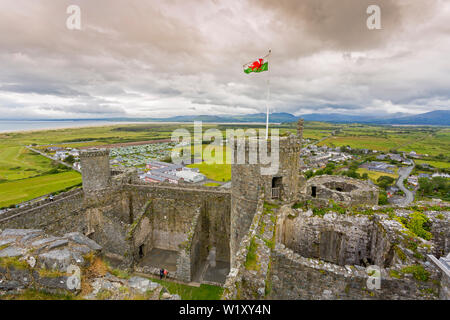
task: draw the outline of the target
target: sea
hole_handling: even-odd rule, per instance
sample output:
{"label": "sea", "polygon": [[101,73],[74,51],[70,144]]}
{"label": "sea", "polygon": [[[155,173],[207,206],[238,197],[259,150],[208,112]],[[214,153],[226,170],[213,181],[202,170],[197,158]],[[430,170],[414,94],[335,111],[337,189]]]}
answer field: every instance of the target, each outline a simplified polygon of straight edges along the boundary
{"label": "sea", "polygon": [[27,121],[5,120],[0,120],[0,132],[15,132],[19,131],[42,130],[52,129],[69,128],[83,127],[96,126],[113,125],[120,124],[128,124],[133,122],[120,122],[97,120],[83,120],[75,121],[71,120],[51,121]]}

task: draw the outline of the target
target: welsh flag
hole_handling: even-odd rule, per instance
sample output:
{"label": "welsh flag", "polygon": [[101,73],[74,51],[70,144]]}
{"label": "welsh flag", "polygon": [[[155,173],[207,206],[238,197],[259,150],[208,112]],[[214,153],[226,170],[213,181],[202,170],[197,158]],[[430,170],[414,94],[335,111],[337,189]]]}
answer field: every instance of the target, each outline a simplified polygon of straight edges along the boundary
{"label": "welsh flag", "polygon": [[248,63],[243,66],[244,70],[244,72],[248,74],[252,72],[259,72],[268,71],[268,56],[270,55],[270,51],[269,50],[269,54],[266,56],[255,61],[251,62]]}

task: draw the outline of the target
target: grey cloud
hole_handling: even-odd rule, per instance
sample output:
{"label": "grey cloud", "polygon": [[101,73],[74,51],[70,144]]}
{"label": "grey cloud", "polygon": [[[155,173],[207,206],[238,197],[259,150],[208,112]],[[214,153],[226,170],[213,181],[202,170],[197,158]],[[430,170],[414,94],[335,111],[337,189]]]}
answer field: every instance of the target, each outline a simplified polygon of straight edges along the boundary
{"label": "grey cloud", "polygon": [[[3,109],[13,110],[17,114],[42,115],[42,111],[49,112],[49,117],[110,115],[131,116],[171,116],[180,114],[209,113],[264,112],[266,105],[266,88],[267,73],[246,75],[242,71],[242,64],[265,54],[270,47],[273,51],[270,61],[271,110],[291,112],[370,112],[370,108],[387,112],[396,108],[413,112],[449,107],[448,90],[450,86],[450,40],[448,22],[449,3],[443,0],[417,0],[413,2],[404,0],[323,0],[281,1],[259,0],[237,1],[157,1],[79,0],[82,16],[82,31],[70,31],[65,27],[66,7],[74,1],[64,0],[3,0],[0,7],[0,104]],[[373,2],[381,6],[383,30],[369,31],[366,27],[366,7]]]}

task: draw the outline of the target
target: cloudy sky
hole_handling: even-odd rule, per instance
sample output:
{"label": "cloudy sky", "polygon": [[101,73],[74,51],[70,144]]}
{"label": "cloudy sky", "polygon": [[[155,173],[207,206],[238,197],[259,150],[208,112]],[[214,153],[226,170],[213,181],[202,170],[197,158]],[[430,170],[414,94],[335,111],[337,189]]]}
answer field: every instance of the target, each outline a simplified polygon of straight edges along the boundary
{"label": "cloudy sky", "polygon": [[[267,81],[270,73],[270,108],[276,112],[289,112],[294,114],[319,113],[377,114],[402,112],[417,113],[450,108],[450,1],[446,0],[203,0],[147,0],[69,0],[0,0],[0,119],[53,118],[156,117],[198,114],[239,114],[265,112]],[[242,64],[266,54],[271,47],[270,72],[249,75],[243,72]],[[365,22],[369,16],[365,11],[371,3],[381,7],[381,30],[369,30]],[[78,5],[81,10],[81,30],[69,30],[66,26],[68,5]]]}

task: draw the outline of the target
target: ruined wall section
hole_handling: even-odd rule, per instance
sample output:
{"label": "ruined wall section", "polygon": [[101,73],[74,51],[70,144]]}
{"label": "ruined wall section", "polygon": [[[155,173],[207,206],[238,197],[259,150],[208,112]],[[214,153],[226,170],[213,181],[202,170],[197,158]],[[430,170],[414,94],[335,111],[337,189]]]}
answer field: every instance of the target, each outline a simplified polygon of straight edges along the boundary
{"label": "ruined wall section", "polygon": [[437,299],[438,289],[433,280],[419,281],[411,277],[399,279],[391,276],[390,269],[381,269],[381,288],[372,290],[367,285],[368,276],[364,267],[356,266],[341,266],[318,260],[303,257],[278,243],[272,253],[272,266],[271,270],[272,280],[272,289],[270,298],[287,300],[296,299],[320,300],[331,299],[356,300],[363,299],[388,300],[411,299]]}
{"label": "ruined wall section", "polygon": [[435,250],[433,254],[438,258],[445,256],[450,253],[450,215],[449,211],[430,211],[426,213],[431,223],[431,229],[430,231],[433,237],[433,242],[435,245]]}
{"label": "ruined wall section", "polygon": [[10,211],[0,216],[0,229],[12,228],[21,229],[42,229],[46,232],[57,235],[62,235],[67,232],[78,231],[83,232],[86,228],[82,218],[84,193],[79,188],[59,195],[55,198],[53,202],[45,201],[41,202],[37,205],[28,206]]}
{"label": "ruined wall section", "polygon": [[[250,245],[252,241],[258,241],[258,246],[262,243],[255,238],[259,229],[263,214],[264,208],[264,199],[263,194],[260,194],[254,215],[251,224],[247,233],[242,239],[239,247],[234,258],[234,265],[231,266],[231,269],[224,286],[224,292],[222,298],[224,300],[245,299],[249,297],[247,284],[252,282],[253,277],[256,273],[255,271],[250,275],[248,270],[246,268],[247,257],[250,249]],[[255,298],[252,293],[249,298]],[[264,270],[267,272],[268,265]]]}
{"label": "ruined wall section", "polygon": [[[299,218],[295,211],[286,205],[275,211],[275,217],[263,214],[271,207],[266,204],[263,209],[258,208],[248,234],[244,237],[236,258],[237,266],[231,270],[226,282],[223,299],[383,299],[437,299],[444,291],[439,285],[440,271],[422,258],[434,250],[433,243],[417,238],[417,251],[413,252],[407,248],[411,241],[411,235],[406,232],[398,221],[391,220],[387,214],[374,214],[369,217],[350,215],[337,216],[333,213],[320,217],[307,216]],[[321,231],[343,230],[347,229],[345,235],[355,237],[345,245],[350,248],[354,241],[362,238],[367,251],[366,260],[372,259],[369,264],[380,265],[381,277],[381,289],[371,288],[368,284],[369,275],[366,270],[366,265],[343,260],[343,265],[326,261],[330,252],[329,248],[318,254],[313,250],[311,256],[302,256],[311,254],[308,244],[320,239]],[[295,242],[290,243],[293,248],[289,248],[278,241],[285,241],[285,232],[290,236],[297,236],[304,232],[308,234],[301,245]],[[324,245],[329,245],[334,240],[326,237]],[[305,220],[300,229],[295,220]],[[275,241],[270,241],[271,231]],[[274,221],[275,229],[269,224]],[[333,256],[332,262],[336,262],[336,256]],[[254,263],[250,263],[249,259],[253,259]]]}
{"label": "ruined wall section", "polygon": [[[277,230],[277,241],[304,257],[317,258],[340,265],[362,264],[363,260],[375,262],[384,264],[384,261],[375,261],[378,260],[383,260],[383,256],[387,256],[389,249],[389,244],[379,241],[377,249],[380,251],[379,257],[372,249],[372,240],[377,241],[376,234],[378,230],[374,225],[373,221],[367,216],[356,216],[329,214],[325,215],[325,217],[313,216],[311,211],[305,212],[288,208],[284,208],[285,215],[280,218]],[[371,236],[375,234],[375,238]]]}
{"label": "ruined wall section", "polygon": [[120,189],[109,188],[103,190],[91,191],[85,196],[83,217],[79,221],[85,221],[87,225],[86,235],[103,246],[105,254],[112,264],[123,267],[127,267],[131,265],[132,261],[132,252],[130,243],[127,238],[130,225],[130,218],[129,205],[127,193]]}
{"label": "ruined wall section", "polygon": [[326,204],[330,200],[343,203],[349,206],[364,205],[377,205],[378,203],[379,192],[377,187],[368,182],[343,176],[323,175],[311,178],[307,182],[306,195],[304,195],[305,200],[310,200],[320,205]]}
{"label": "ruined wall section", "polygon": [[206,259],[210,249],[208,241],[208,236],[209,222],[207,218],[205,210],[199,210],[199,213],[195,216],[192,224],[192,228],[185,246],[186,256],[189,256],[190,269],[189,270],[189,276],[184,274],[183,265],[180,265],[180,258],[177,265],[177,272],[181,278],[190,281],[195,277],[196,273],[201,272],[202,264]]}
{"label": "ruined wall section", "polygon": [[229,261],[230,257],[229,241],[230,233],[230,193],[226,191],[215,190],[211,188],[196,188],[154,185],[128,185],[123,189],[129,196],[128,201],[131,202],[127,205],[132,208],[133,212],[140,212],[145,205],[147,201],[152,200],[152,213],[149,217],[152,230],[152,241],[154,247],[171,250],[179,250],[179,245],[187,240],[187,236],[191,228],[191,221],[200,210],[203,214],[204,225],[208,227],[203,231],[207,233],[208,243],[209,247],[216,247],[217,256],[217,260]]}
{"label": "ruined wall section", "polygon": [[231,240],[230,244],[231,250],[231,264],[232,268],[236,265],[235,258],[241,244],[242,238],[248,231],[253,220],[257,208],[259,195],[262,192],[259,180],[260,174],[260,169],[259,165],[232,164],[232,188],[231,207]]}
{"label": "ruined wall section", "polygon": [[[289,135],[291,136],[278,138],[278,149],[272,149],[272,140],[263,141],[266,145],[266,150],[260,150],[260,144],[261,140],[254,138],[247,139],[236,144],[234,151],[234,160],[232,166],[232,192],[231,205],[232,209],[231,220],[231,266],[235,265],[234,257],[239,249],[241,240],[248,231],[254,217],[259,196],[262,192],[266,199],[278,198],[284,201],[291,202],[298,200],[304,181],[300,173],[300,162],[301,140],[297,136]],[[272,152],[278,152],[278,171],[271,174],[263,172],[274,164],[262,164],[261,155],[267,153],[270,159]],[[241,153],[245,153],[245,162],[239,163]],[[255,164],[252,157],[253,153],[257,153],[257,163]]]}

